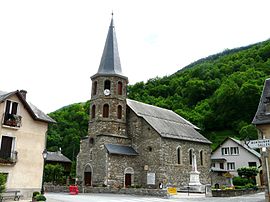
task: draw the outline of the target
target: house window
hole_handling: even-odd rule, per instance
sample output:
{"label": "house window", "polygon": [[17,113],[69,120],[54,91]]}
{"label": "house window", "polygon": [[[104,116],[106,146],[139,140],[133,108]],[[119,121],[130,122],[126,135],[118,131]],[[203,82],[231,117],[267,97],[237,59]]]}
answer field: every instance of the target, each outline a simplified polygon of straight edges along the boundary
{"label": "house window", "polygon": [[215,167],[215,163],[211,163],[211,167]]}
{"label": "house window", "polygon": [[235,163],[234,162],[231,162],[227,163],[227,170],[235,170]]}
{"label": "house window", "polygon": [[203,165],[203,151],[200,151],[199,155],[200,153],[200,165]]}
{"label": "house window", "polygon": [[239,148],[237,147],[230,147],[231,156],[232,155],[239,155]]}
{"label": "house window", "polygon": [[92,119],[96,118],[95,117],[96,111],[96,106],[94,105],[92,106],[91,115]]}
{"label": "house window", "polygon": [[229,147],[223,147],[225,148],[221,148],[222,155],[229,155]]}
{"label": "house window", "polygon": [[178,147],[177,150],[177,164],[181,164],[181,147]]}
{"label": "house window", "polygon": [[97,93],[97,82],[96,80],[93,84],[93,95],[96,95]]}
{"label": "house window", "polygon": [[9,126],[13,126],[20,127],[21,123],[21,116],[18,115],[18,103],[16,102],[12,102],[14,101],[7,100],[6,103],[5,113],[4,120],[4,124]]}
{"label": "house window", "polygon": [[119,81],[118,84],[118,95],[122,95],[122,86],[123,86],[121,81]]}
{"label": "house window", "polygon": [[189,151],[189,164],[192,165],[193,154],[193,150],[191,148]]}
{"label": "house window", "polygon": [[224,163],[220,163],[220,169],[224,169]]}
{"label": "house window", "polygon": [[122,118],[122,107],[120,104],[117,108],[117,118],[120,119]]}
{"label": "house window", "polygon": [[103,107],[103,116],[104,118],[108,118],[109,116],[109,105],[108,104],[104,104]]}
{"label": "house window", "polygon": [[14,151],[15,139],[14,137],[6,136],[2,136],[1,139],[0,157],[0,162],[4,160],[4,161],[11,162],[16,162],[17,156],[17,152]]}
{"label": "house window", "polygon": [[107,89],[111,90],[110,89],[111,84],[110,80],[105,80],[104,86],[104,90]]}
{"label": "house window", "polygon": [[257,167],[257,166],[256,162],[248,162],[248,166],[251,167]]}

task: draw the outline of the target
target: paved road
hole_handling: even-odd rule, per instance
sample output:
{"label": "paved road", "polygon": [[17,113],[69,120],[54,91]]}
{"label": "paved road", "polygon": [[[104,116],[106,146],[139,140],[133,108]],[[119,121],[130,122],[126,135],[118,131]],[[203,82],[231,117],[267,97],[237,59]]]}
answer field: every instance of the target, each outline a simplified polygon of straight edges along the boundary
{"label": "paved road", "polygon": [[86,194],[72,195],[60,193],[46,193],[47,202],[199,202],[203,201],[208,202],[264,202],[264,192],[261,193],[252,195],[248,195],[236,197],[221,198],[215,197],[206,197],[201,194],[192,194],[188,195],[184,193],[181,193],[168,199],[166,198],[149,197],[143,196],[126,195],[110,194]]}

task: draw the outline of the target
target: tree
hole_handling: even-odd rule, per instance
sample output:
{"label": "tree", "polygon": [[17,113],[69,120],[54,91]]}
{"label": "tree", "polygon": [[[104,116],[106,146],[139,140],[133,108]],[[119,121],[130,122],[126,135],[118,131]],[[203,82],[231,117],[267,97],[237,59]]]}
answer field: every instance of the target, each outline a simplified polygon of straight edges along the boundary
{"label": "tree", "polygon": [[243,168],[238,168],[237,171],[239,176],[242,177],[247,177],[245,178],[251,179],[255,177],[259,172],[257,167],[241,167]]}
{"label": "tree", "polygon": [[48,165],[45,165],[45,172],[44,181],[47,182],[52,182],[54,184],[63,184],[65,181],[64,171],[64,167],[62,165],[58,164],[54,165],[50,164],[46,164]]}
{"label": "tree", "polygon": [[245,126],[243,126],[240,131],[239,133],[240,135],[240,139],[243,140],[247,139],[250,140],[258,139],[258,135],[257,130],[255,126],[251,124]]}

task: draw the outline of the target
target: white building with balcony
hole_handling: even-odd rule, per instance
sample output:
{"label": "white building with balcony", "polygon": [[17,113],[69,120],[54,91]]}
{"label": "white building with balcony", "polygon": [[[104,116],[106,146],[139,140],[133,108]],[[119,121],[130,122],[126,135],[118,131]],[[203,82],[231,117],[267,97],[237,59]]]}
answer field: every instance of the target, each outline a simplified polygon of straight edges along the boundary
{"label": "white building with balcony", "polygon": [[34,191],[41,191],[43,168],[44,159],[43,158],[42,153],[46,146],[46,134],[49,123],[55,123],[55,121],[45,114],[26,99],[26,91],[22,90],[21,91],[17,90],[12,92],[6,92],[0,91],[0,113],[1,117],[0,132],[0,173],[7,175],[6,189],[11,189],[20,191],[24,198],[31,198]]}
{"label": "white building with balcony", "polygon": [[[261,165],[261,156],[258,152],[253,149],[249,148],[245,143],[239,140],[229,137],[228,137],[214,150],[212,151],[211,160],[211,175],[212,185],[218,184],[221,185],[229,185],[230,181],[229,180],[230,176],[238,176],[237,169],[244,167],[257,167],[260,171]],[[257,184],[261,185],[261,180],[259,176],[256,179]]]}

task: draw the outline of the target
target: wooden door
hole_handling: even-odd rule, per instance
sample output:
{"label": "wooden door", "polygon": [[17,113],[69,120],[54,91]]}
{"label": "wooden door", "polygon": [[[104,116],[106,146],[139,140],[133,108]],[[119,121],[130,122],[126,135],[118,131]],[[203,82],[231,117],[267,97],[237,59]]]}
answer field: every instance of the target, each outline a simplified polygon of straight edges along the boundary
{"label": "wooden door", "polygon": [[131,186],[131,174],[125,174],[125,187]]}
{"label": "wooden door", "polygon": [[84,182],[85,186],[91,186],[92,184],[91,183],[92,179],[90,178],[92,177],[91,174],[92,176],[91,172],[85,172],[84,175]]}
{"label": "wooden door", "polygon": [[2,136],[1,144],[0,157],[0,158],[7,159],[11,157],[12,142],[13,138],[12,137]]}

